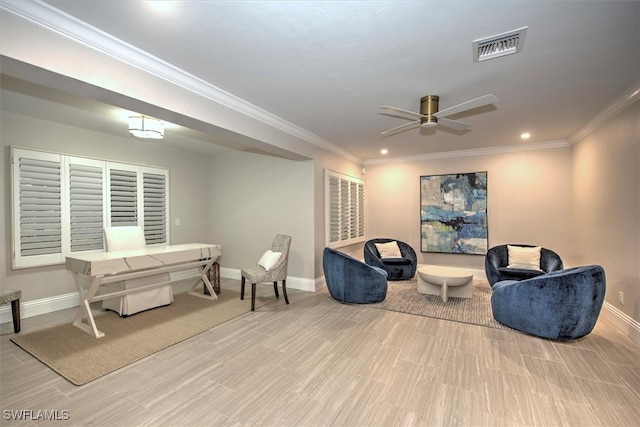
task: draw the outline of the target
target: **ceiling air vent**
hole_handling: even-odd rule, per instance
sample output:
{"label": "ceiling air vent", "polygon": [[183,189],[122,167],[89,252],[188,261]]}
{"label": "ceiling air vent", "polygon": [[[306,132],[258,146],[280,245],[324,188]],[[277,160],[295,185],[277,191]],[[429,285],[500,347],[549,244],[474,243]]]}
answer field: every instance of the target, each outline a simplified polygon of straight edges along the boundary
{"label": "ceiling air vent", "polygon": [[519,29],[473,41],[473,48],[474,62],[477,62],[517,53],[522,50],[525,35],[527,27],[523,27]]}

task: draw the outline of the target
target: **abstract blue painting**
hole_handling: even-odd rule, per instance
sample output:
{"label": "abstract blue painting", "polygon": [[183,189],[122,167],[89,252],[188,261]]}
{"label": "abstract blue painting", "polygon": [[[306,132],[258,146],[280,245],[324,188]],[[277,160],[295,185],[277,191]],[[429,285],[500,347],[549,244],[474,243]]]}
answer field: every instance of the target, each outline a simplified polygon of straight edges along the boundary
{"label": "abstract blue painting", "polygon": [[420,176],[421,252],[427,252],[461,254],[473,254],[484,255],[487,251],[488,224],[487,219],[487,172],[479,172],[424,176]]}

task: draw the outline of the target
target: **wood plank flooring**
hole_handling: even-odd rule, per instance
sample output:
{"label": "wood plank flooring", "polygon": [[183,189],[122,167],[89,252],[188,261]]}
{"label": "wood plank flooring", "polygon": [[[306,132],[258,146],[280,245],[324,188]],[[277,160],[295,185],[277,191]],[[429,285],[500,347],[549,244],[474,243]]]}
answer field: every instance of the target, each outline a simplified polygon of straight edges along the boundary
{"label": "wood plank flooring", "polygon": [[[290,306],[281,299],[81,387],[74,386],[9,341],[13,333],[11,322],[0,325],[0,404],[4,425],[187,426],[616,426],[640,426],[640,348],[605,320],[599,321],[593,333],[581,340],[567,343],[552,342],[515,332],[379,310],[365,306],[344,305],[331,300],[326,292],[310,293],[290,290]],[[72,320],[76,310],[66,310],[23,320],[23,333]],[[67,421],[15,420],[10,411],[58,411],[69,416]],[[222,279],[222,290],[240,287],[238,280]],[[272,286],[260,285],[259,295],[274,295]]]}

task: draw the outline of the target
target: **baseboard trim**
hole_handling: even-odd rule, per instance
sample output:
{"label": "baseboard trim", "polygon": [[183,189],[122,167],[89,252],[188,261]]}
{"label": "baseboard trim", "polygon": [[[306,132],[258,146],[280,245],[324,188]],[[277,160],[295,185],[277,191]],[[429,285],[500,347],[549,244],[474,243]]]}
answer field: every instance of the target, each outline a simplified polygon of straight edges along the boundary
{"label": "baseboard trim", "polygon": [[[75,292],[21,303],[21,315],[23,319],[79,306],[80,302],[78,294]],[[600,315],[610,322],[633,341],[640,344],[640,323],[605,301]],[[311,292],[316,292],[326,287],[325,276],[313,279],[294,277],[287,277],[287,288]],[[221,277],[239,280],[241,279],[241,270],[222,267],[220,271]],[[7,323],[12,322],[12,317],[10,304],[0,307],[0,323]],[[474,278],[487,280],[485,275],[480,271],[474,271]],[[196,277],[191,274],[185,274],[183,278]]]}
{"label": "baseboard trim", "polygon": [[633,341],[638,344],[640,344],[640,322],[635,321],[634,319],[624,313],[608,302],[604,302],[602,312],[601,310],[601,315],[619,329],[620,329],[623,334],[627,336]]}
{"label": "baseboard trim", "polygon": [[[80,306],[80,300],[77,292],[70,293],[26,302],[21,302],[20,307],[20,314],[22,319]],[[10,304],[0,307],[0,323],[8,323],[13,321]]]}
{"label": "baseboard trim", "polygon": [[325,276],[321,276],[321,277],[315,279],[314,284],[315,293],[326,288],[326,281]]}
{"label": "baseboard trim", "polygon": [[[293,276],[287,276],[287,289],[295,289],[304,291],[315,292],[316,288],[315,284],[317,280],[297,277]],[[237,280],[241,280],[241,270],[222,267],[220,269],[220,276],[224,278],[234,279]]]}
{"label": "baseboard trim", "polygon": [[[20,303],[20,314],[22,319],[28,318],[70,308],[78,307],[80,304],[80,300],[76,291],[71,293],[30,301]],[[289,276],[287,279],[287,288],[300,290],[304,291],[315,292],[319,289],[317,285],[318,279],[311,279]],[[171,280],[182,280],[199,277],[197,270],[185,270],[187,271],[172,273]],[[241,269],[220,268],[220,277],[241,280]],[[8,304],[0,307],[0,323],[8,323],[12,322],[11,306]]]}

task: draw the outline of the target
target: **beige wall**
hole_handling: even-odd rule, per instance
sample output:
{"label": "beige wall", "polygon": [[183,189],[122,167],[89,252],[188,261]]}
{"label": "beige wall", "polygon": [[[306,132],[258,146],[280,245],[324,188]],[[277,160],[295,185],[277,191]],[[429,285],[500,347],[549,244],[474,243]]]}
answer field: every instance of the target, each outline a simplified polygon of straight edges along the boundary
{"label": "beige wall", "polygon": [[543,150],[535,150],[501,154],[438,159],[366,166],[366,193],[367,237],[393,237],[408,243],[417,251],[419,263],[450,265],[484,269],[484,256],[474,255],[420,253],[420,176],[467,172],[488,171],[488,247],[506,243],[529,243],[551,248],[567,261],[571,260],[570,228],[571,196],[571,156],[569,147]]}
{"label": "beige wall", "polygon": [[76,291],[72,276],[61,265],[17,270],[11,270],[11,252],[10,149],[10,145],[87,157],[167,168],[170,175],[170,218],[180,218],[181,225],[177,228],[171,220],[171,243],[200,242],[207,243],[209,230],[208,181],[208,159],[193,152],[176,149],[160,142],[141,141],[131,137],[118,137],[49,121],[36,119],[0,110],[0,137],[2,148],[0,155],[3,183],[0,189],[0,252],[0,280],[2,286],[22,289],[24,302],[56,296]]}
{"label": "beige wall", "polygon": [[321,257],[325,245],[324,210],[324,168],[330,169],[354,176],[360,174],[361,166],[336,155],[317,149],[313,161],[295,161],[243,152],[233,152],[212,158],[210,172],[210,211],[211,221],[210,232],[211,240],[223,245],[224,251],[222,262],[224,268],[238,269],[255,264],[264,251],[269,247],[275,233],[292,234],[292,244],[289,271],[290,276],[310,280],[314,280],[323,276]]}
{"label": "beige wall", "polygon": [[[636,102],[573,146],[573,202],[572,227],[574,258],[578,264],[600,264],[604,267],[607,279],[606,302],[613,306],[636,321],[640,320],[640,102]],[[624,292],[624,304],[619,303],[618,292]]]}
{"label": "beige wall", "polygon": [[[362,166],[339,156],[323,151],[318,150],[314,158],[314,195],[315,215],[317,219],[314,224],[315,246],[315,257],[314,261],[315,271],[315,277],[320,278],[324,276],[322,263],[323,251],[326,245],[325,216],[325,201],[324,170],[329,169],[353,177],[364,178],[362,175]],[[349,247],[339,249],[349,253]],[[362,245],[353,245],[360,247]]]}
{"label": "beige wall", "polygon": [[210,239],[223,246],[222,267],[238,269],[255,265],[264,251],[270,248],[275,234],[287,234],[293,236],[288,269],[289,276],[313,279],[314,239],[313,233],[314,215],[313,174],[313,161],[295,161],[257,154],[238,152],[231,152],[213,157],[210,163],[208,199],[209,203]]}

